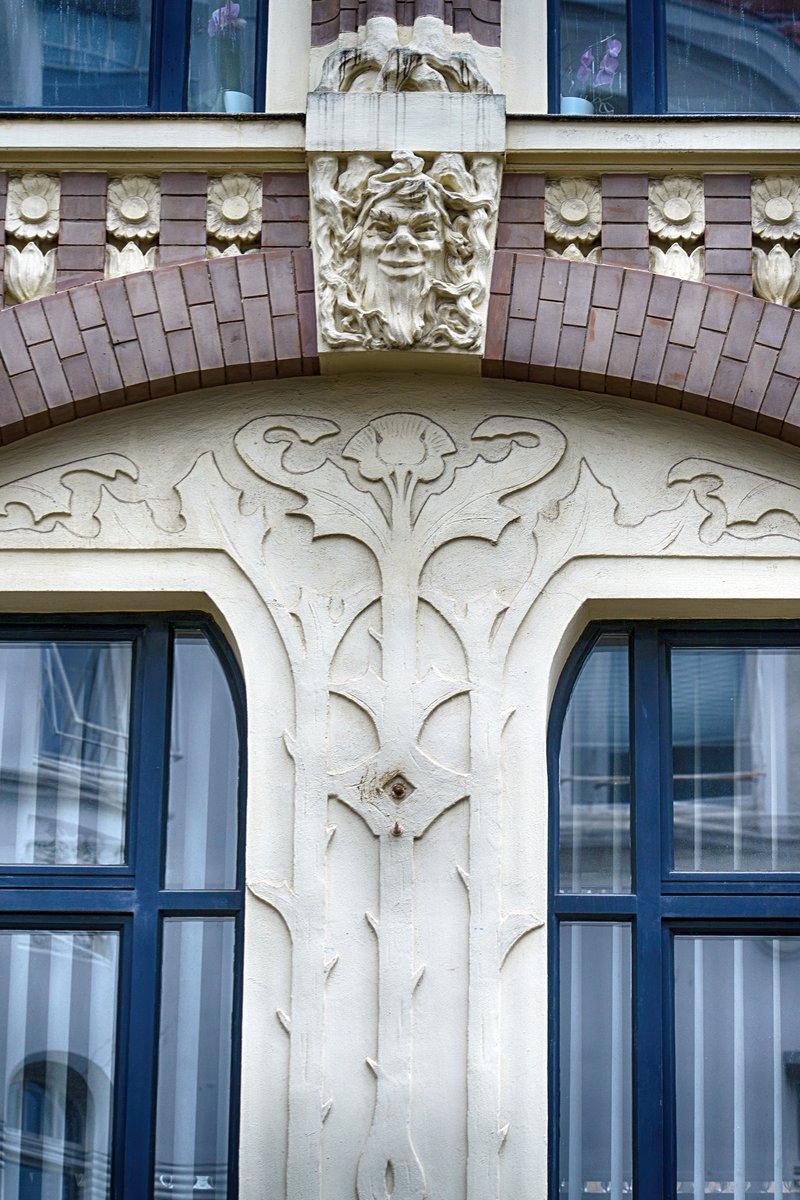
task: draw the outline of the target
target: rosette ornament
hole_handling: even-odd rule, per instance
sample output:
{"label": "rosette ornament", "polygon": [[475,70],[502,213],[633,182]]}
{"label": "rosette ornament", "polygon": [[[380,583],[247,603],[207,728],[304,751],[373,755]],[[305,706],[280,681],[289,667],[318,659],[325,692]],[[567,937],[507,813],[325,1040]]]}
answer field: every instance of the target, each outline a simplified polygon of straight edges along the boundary
{"label": "rosette ornament", "polygon": [[697,240],[703,234],[705,226],[704,196],[701,181],[683,176],[672,176],[651,183],[649,190],[648,218],[651,233],[660,239],[672,243]]}
{"label": "rosette ornament", "polygon": [[649,253],[651,272],[683,280],[700,282],[704,279],[705,269],[705,251],[703,247],[697,247],[690,254],[679,243],[674,243],[665,251],[658,247],[651,247]]}
{"label": "rosette ornament", "polygon": [[6,291],[11,302],[24,302],[51,294],[55,291],[56,273],[56,252],[54,248],[45,253],[33,242],[28,242],[22,250],[12,245],[5,246],[4,277]]}
{"label": "rosette ornament", "polygon": [[144,252],[134,242],[130,241],[120,249],[111,244],[106,245],[105,258],[105,278],[114,278],[144,271],[153,270],[156,265],[157,250],[154,246]]}
{"label": "rosette ornament", "polygon": [[109,181],[107,200],[107,228],[110,234],[124,241],[145,241],[154,238],[158,234],[160,215],[160,190],[156,180],[143,176],[126,176]]}
{"label": "rosette ornament", "polygon": [[255,240],[260,233],[262,220],[262,187],[260,178],[238,174],[229,174],[210,182],[208,192],[207,227],[209,234],[219,240],[229,242],[247,242]]}
{"label": "rosette ornament", "polygon": [[752,185],[752,221],[754,234],[768,241],[793,240],[800,238],[800,181],[792,177],[778,176],[755,180]]}
{"label": "rosette ornament", "polygon": [[57,236],[59,225],[60,184],[57,178],[39,173],[28,173],[9,180],[5,224],[7,232],[23,241],[45,241]]}
{"label": "rosette ornament", "polygon": [[770,302],[791,307],[800,297],[800,249],[791,256],[781,244],[775,244],[768,253],[759,248],[753,248],[753,271],[754,285],[757,295]]}
{"label": "rosette ornament", "polygon": [[550,182],[546,188],[545,209],[545,232],[556,241],[564,243],[587,242],[596,240],[600,236],[602,210],[600,189],[593,181],[577,178],[565,178],[556,182]]}

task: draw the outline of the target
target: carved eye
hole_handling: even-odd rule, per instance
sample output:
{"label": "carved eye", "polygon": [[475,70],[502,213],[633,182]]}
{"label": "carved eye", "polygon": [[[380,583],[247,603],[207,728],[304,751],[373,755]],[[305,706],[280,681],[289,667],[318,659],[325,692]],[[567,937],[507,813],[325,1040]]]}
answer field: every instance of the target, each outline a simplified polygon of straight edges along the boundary
{"label": "carved eye", "polygon": [[429,220],[420,223],[415,226],[415,232],[418,237],[423,238],[432,238],[438,236],[438,229],[435,222]]}
{"label": "carved eye", "polygon": [[394,228],[387,222],[378,221],[371,225],[371,233],[385,241],[389,241],[394,236]]}

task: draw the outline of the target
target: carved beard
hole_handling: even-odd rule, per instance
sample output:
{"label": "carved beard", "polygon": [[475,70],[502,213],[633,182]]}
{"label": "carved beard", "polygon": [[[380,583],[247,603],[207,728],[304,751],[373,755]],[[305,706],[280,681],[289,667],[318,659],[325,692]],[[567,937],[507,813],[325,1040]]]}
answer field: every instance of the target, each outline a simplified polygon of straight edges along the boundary
{"label": "carved beard", "polygon": [[424,331],[427,318],[427,304],[434,278],[441,277],[441,266],[427,261],[417,274],[404,278],[390,277],[373,256],[363,256],[361,270],[364,287],[364,305],[367,310],[377,311],[381,322],[383,339],[390,348],[406,348],[417,342]]}

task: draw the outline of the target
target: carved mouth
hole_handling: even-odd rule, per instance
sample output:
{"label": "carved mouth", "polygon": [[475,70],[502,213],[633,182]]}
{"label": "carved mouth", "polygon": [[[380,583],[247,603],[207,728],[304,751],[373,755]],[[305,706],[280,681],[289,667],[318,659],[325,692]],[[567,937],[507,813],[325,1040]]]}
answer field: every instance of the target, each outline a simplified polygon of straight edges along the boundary
{"label": "carved mouth", "polygon": [[388,273],[416,273],[424,267],[424,261],[421,257],[403,258],[391,258],[383,256],[379,260],[381,267]]}

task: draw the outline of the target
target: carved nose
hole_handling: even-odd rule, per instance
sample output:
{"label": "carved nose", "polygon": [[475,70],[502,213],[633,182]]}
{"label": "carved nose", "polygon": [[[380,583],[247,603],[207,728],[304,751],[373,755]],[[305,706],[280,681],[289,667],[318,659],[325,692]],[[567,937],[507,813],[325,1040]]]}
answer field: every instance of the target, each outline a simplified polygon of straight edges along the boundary
{"label": "carved nose", "polygon": [[399,248],[406,249],[413,247],[415,243],[408,230],[405,226],[400,226],[396,231],[395,236],[392,240],[391,245]]}

